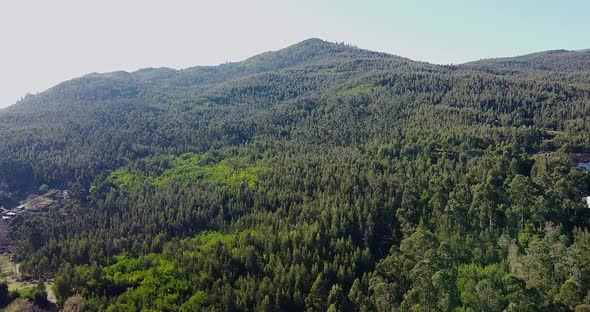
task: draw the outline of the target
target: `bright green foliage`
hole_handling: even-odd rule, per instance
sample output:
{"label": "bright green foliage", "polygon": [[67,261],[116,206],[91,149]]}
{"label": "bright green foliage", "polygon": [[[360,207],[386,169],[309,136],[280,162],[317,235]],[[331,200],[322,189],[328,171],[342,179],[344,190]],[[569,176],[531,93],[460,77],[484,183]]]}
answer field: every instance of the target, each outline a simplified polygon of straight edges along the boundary
{"label": "bright green foliage", "polygon": [[504,266],[500,264],[494,264],[483,267],[473,264],[466,264],[458,267],[457,288],[460,293],[461,299],[465,307],[474,311],[502,311],[506,304],[504,301],[502,291],[502,279],[507,274]]}
{"label": "bright green foliage", "polygon": [[206,294],[203,290],[199,290],[188,299],[188,301],[181,306],[179,311],[184,312],[198,311],[202,309],[203,309],[206,304]]}
{"label": "bright green foliage", "polygon": [[113,171],[110,175],[107,181],[121,188],[127,188],[145,183],[149,183],[153,185],[161,185],[169,183],[173,181],[185,184],[189,184],[200,181],[206,182],[222,186],[235,186],[244,183],[250,188],[255,188],[259,182],[259,176],[264,167],[261,161],[255,162],[249,161],[244,157],[233,157],[222,159],[213,158],[208,154],[195,154],[190,153],[177,156],[160,156],[152,158],[144,159],[129,168],[123,168]]}
{"label": "bright green foliage", "polygon": [[183,302],[189,291],[190,285],[183,270],[177,267],[174,262],[164,259],[160,255],[151,254],[137,258],[133,258],[128,255],[115,256],[114,264],[103,268],[99,272],[94,272],[94,268],[90,266],[82,266],[78,268],[78,274],[83,280],[89,278],[83,285],[83,293],[90,291],[94,293],[108,293],[115,291],[124,294],[111,303],[110,309],[120,309],[124,307],[140,310],[150,309],[160,311],[172,309]]}
{"label": "bright green foliage", "polygon": [[229,245],[233,242],[236,236],[235,234],[227,234],[216,232],[210,231],[201,233],[190,240],[195,244],[201,247],[202,249],[207,250],[217,244]]}

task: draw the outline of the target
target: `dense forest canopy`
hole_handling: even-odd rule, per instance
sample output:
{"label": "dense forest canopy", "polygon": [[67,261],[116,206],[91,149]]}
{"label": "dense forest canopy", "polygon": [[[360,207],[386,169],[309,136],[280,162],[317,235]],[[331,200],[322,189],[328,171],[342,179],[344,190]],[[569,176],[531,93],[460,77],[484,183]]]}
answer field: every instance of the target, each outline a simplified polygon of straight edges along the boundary
{"label": "dense forest canopy", "polygon": [[590,71],[590,50],[569,51],[567,50],[551,50],[549,51],[539,52],[516,57],[488,59],[482,60],[461,65],[462,67],[483,69],[490,70],[506,70],[532,72],[533,71],[549,71],[568,72],[572,73],[577,72],[586,72]]}
{"label": "dense forest canopy", "polygon": [[513,58],[486,60],[454,66],[434,65],[311,38],[279,51],[264,53],[241,62],[179,70],[162,68],[88,75],[61,84],[0,111],[0,205],[13,207],[38,188],[67,190],[66,201],[41,213],[19,215],[7,221],[13,260],[22,262],[22,270],[38,280],[53,279],[59,307],[80,301],[88,311],[537,311],[590,311],[590,210],[583,198],[590,195],[590,173],[576,167],[590,155],[590,51],[550,51]]}

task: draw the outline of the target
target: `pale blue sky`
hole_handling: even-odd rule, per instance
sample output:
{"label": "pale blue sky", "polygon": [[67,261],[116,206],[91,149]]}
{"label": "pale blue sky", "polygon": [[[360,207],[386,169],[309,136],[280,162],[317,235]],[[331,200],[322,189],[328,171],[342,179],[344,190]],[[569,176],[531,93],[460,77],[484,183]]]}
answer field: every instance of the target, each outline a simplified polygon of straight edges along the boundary
{"label": "pale blue sky", "polygon": [[434,63],[458,63],[490,57],[510,56],[551,49],[590,49],[590,1],[574,0],[549,1],[541,0],[497,0],[493,1],[461,0],[420,0],[406,1],[364,0],[360,1],[338,0],[235,0],[194,1],[184,0],[109,0],[95,1],[63,0],[20,0],[0,2],[0,107],[12,104],[24,94],[42,91],[62,81],[89,73],[165,66],[175,68],[183,68],[198,65],[213,65],[228,61],[238,61],[265,51],[276,50],[310,37],[353,44],[362,48],[385,52]]}

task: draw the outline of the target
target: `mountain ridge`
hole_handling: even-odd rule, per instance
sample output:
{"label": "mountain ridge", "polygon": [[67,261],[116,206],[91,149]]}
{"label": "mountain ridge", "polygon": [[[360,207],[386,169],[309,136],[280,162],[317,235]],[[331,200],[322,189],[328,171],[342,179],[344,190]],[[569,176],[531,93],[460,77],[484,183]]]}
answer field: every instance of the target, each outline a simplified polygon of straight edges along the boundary
{"label": "mountain ridge", "polygon": [[[354,63],[387,61],[401,66],[409,64],[425,64],[389,54],[360,49],[346,44],[329,42],[315,38],[311,38],[279,50],[265,52],[248,58],[242,61],[222,64],[213,66],[196,66],[178,70],[166,67],[156,68],[145,68],[130,72],[118,71],[103,73],[91,73],[80,77],[65,81],[38,94],[27,97],[22,102],[26,103],[35,98],[49,96],[61,96],[69,94],[79,99],[94,101],[111,97],[125,97],[137,95],[144,89],[181,88],[206,88],[216,84],[221,84],[231,81],[236,81],[244,77],[260,75],[267,73],[300,68],[330,66],[347,62]],[[14,105],[3,108],[10,110]],[[97,93],[98,97],[90,96]]]}
{"label": "mountain ridge", "polygon": [[[201,84],[213,83],[248,75],[291,68],[319,61],[326,57],[339,57],[396,58],[400,57],[384,53],[361,49],[345,44],[329,42],[316,38],[310,38],[278,50],[264,52],[247,58],[241,61],[224,63],[217,65],[194,66],[182,69],[174,69],[166,67],[155,68],[149,67],[130,72],[123,72],[140,81],[170,84],[174,86],[187,86]],[[93,73],[85,76],[109,75],[117,72],[100,74]],[[181,82],[172,82],[169,78],[177,78],[180,77]],[[218,74],[222,77],[214,77]]]}
{"label": "mountain ridge", "polygon": [[[197,66],[180,69],[175,69],[167,67],[148,67],[129,72],[125,71],[117,71],[101,73],[91,73],[65,81],[37,94],[48,94],[68,85],[86,80],[113,80],[120,84],[129,84],[128,89],[139,89],[140,85],[145,83],[160,87],[192,87],[216,84],[246,76],[281,70],[314,65],[318,65],[329,60],[389,60],[408,65],[413,64],[417,66],[429,66],[437,68],[450,68],[476,70],[489,72],[506,71],[518,72],[527,71],[560,71],[567,72],[590,71],[590,49],[573,51],[560,49],[536,52],[518,56],[508,57],[491,58],[454,65],[441,65],[417,61],[391,54],[363,49],[351,45],[330,42],[317,38],[310,38],[281,49],[274,51],[268,51],[245,59],[241,61],[225,63],[217,65]],[[14,104],[1,109],[12,107]]]}
{"label": "mountain ridge", "polygon": [[459,67],[486,70],[528,71],[548,71],[571,72],[586,72],[590,71],[590,50],[569,50],[560,49],[556,50],[549,50],[537,52],[511,57],[490,58],[466,63],[458,65]]}

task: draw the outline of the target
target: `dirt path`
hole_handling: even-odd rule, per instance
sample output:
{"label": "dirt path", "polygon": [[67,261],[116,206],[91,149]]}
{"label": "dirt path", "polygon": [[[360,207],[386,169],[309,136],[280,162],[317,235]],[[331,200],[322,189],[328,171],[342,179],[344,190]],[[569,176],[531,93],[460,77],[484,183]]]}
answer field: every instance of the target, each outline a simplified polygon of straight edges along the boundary
{"label": "dirt path", "polygon": [[57,303],[57,300],[55,295],[52,289],[52,287],[53,285],[48,283],[47,285],[46,283],[47,300],[53,303]]}

